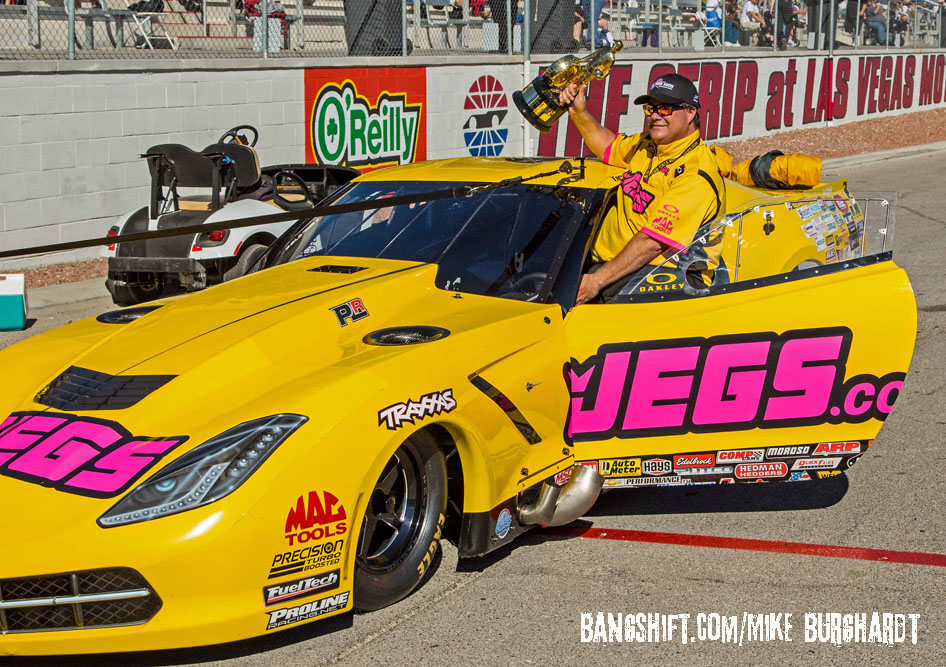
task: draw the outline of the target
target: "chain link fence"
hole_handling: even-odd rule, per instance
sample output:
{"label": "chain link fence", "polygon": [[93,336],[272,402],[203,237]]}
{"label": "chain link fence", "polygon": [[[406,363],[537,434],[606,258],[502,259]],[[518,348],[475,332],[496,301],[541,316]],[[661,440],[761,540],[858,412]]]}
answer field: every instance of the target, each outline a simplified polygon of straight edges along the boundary
{"label": "chain link fence", "polygon": [[263,58],[313,56],[402,56],[424,54],[496,53],[524,55],[574,53],[620,38],[627,49],[645,52],[724,51],[742,46],[776,50],[872,46],[913,48],[946,46],[946,0],[885,0],[879,4],[882,12],[865,19],[866,0],[793,0],[761,0],[758,4],[761,21],[742,19],[743,2],[718,0],[2,0],[13,4],[0,4],[0,60],[22,60],[177,58]]}

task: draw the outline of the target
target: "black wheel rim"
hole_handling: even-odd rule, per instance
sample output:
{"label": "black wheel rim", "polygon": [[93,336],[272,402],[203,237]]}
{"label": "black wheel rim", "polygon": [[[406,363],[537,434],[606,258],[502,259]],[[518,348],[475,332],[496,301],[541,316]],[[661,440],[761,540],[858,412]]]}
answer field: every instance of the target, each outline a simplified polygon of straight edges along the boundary
{"label": "black wheel rim", "polygon": [[386,465],[371,494],[361,531],[358,564],[362,569],[371,573],[383,573],[395,567],[409,552],[422,528],[426,490],[426,480],[420,459],[414,448],[405,443],[395,453]]}

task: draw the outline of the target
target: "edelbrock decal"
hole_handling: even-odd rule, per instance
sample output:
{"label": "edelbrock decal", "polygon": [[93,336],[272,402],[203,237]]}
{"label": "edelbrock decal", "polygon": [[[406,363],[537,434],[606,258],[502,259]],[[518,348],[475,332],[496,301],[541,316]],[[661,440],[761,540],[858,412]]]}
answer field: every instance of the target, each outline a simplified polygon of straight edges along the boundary
{"label": "edelbrock decal", "polygon": [[384,424],[388,430],[397,430],[406,422],[413,424],[415,419],[421,420],[426,417],[452,411],[458,405],[452,395],[452,387],[438,392],[434,392],[421,396],[418,401],[409,400],[405,402],[397,403],[382,409],[378,413],[378,426]]}
{"label": "edelbrock decal", "polygon": [[0,474],[73,494],[103,498],[113,497],[127,490],[145,473],[176,447],[188,439],[186,435],[160,439],[134,435],[116,422],[67,414],[36,412],[17,412],[0,422]]}
{"label": "edelbrock decal", "polygon": [[853,335],[846,326],[792,331],[781,334],[765,332],[714,337],[605,344],[583,363],[573,359],[565,366],[565,378],[571,398],[565,436],[572,441],[582,441],[651,436],[842,423],[858,423],[873,419],[884,421],[899,393],[906,373],[894,372],[878,377],[867,373],[845,379],[844,373]]}

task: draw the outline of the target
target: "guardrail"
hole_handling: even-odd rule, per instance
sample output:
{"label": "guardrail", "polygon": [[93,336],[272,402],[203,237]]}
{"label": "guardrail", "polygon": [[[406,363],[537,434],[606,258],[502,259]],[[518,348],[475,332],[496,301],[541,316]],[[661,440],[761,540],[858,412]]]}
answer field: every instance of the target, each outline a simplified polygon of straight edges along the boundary
{"label": "guardrail", "polygon": [[[938,0],[886,0],[880,3],[882,11],[871,20],[830,0],[808,0],[794,11],[786,0],[774,0],[762,13],[762,21],[741,22],[732,2],[697,0],[47,0],[11,0],[22,4],[0,5],[0,60],[44,60],[174,58],[273,58],[284,57],[401,56],[427,54],[500,53],[530,59],[533,54],[576,53],[610,40],[624,40],[626,51],[681,52],[811,49],[828,51],[869,46],[888,49],[946,48],[946,6]],[[582,15],[599,12],[597,20],[587,21]]]}

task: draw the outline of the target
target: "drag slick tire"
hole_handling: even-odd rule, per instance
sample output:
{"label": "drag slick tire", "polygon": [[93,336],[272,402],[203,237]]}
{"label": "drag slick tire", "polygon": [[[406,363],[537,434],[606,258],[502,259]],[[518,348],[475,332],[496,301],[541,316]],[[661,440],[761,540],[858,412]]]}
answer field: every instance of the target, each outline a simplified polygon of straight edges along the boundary
{"label": "drag slick tire", "polygon": [[354,579],[354,604],[357,610],[370,611],[390,605],[405,597],[424,579],[437,552],[444,524],[447,498],[445,457],[431,434],[421,431],[408,438],[395,452],[384,468],[371,493],[361,527]]}
{"label": "drag slick tire", "polygon": [[120,285],[110,279],[106,279],[106,287],[112,296],[114,303],[119,306],[131,306],[158,298],[162,293],[162,287],[159,282],[149,283],[125,283]]}

